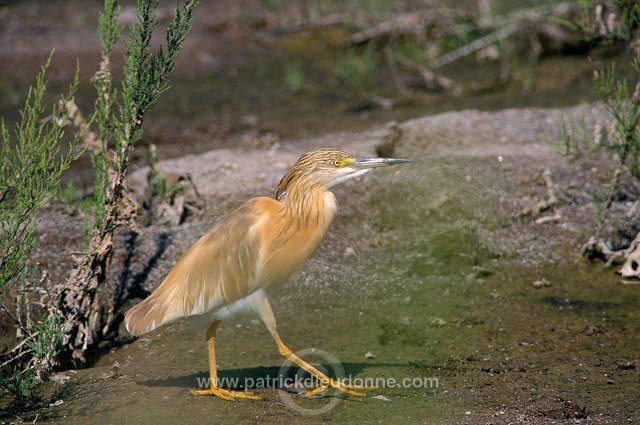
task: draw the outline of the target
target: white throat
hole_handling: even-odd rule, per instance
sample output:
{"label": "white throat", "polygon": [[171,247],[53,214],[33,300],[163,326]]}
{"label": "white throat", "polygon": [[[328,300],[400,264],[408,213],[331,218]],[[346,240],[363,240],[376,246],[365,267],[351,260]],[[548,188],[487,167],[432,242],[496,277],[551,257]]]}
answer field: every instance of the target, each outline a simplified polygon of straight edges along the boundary
{"label": "white throat", "polygon": [[333,180],[329,185],[329,187],[331,187],[344,182],[350,179],[363,175],[369,171],[371,170],[369,169],[362,169],[355,172],[343,175]]}

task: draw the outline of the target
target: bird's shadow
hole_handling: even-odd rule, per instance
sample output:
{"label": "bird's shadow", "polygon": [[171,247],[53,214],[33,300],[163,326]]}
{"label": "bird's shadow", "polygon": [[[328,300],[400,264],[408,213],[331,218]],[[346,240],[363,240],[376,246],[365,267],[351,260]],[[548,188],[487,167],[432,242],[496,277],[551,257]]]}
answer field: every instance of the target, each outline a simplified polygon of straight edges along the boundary
{"label": "bird's shadow", "polygon": [[[299,370],[296,366],[285,368],[274,366],[257,367],[219,370],[218,377],[222,387],[237,390],[248,390],[262,388],[281,388],[283,383],[290,382],[295,382],[296,374]],[[193,388],[205,387],[204,382],[208,382],[209,374],[207,370],[187,375],[156,379],[150,379],[137,382],[143,386],[155,387],[170,387]],[[365,370],[370,368],[385,367],[406,367],[411,365],[402,363],[355,363],[349,363],[313,365],[332,378],[336,378],[334,371],[344,368],[345,376],[339,377],[351,380]],[[298,376],[297,379],[306,379],[308,375],[304,371],[304,376]]]}

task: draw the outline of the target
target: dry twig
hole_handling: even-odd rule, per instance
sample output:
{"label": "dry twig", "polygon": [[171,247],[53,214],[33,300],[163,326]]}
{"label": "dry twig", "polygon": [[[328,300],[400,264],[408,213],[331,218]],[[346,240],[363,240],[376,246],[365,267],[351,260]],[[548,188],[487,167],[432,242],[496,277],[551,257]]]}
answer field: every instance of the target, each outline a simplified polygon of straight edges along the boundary
{"label": "dry twig", "polygon": [[546,198],[532,206],[524,209],[520,214],[521,216],[530,215],[536,215],[551,210],[554,214],[540,217],[535,220],[535,224],[542,224],[550,222],[560,221],[562,218],[561,208],[559,206],[559,201],[556,195],[554,184],[551,175],[551,171],[547,168],[542,172],[541,176],[544,182],[546,189]]}

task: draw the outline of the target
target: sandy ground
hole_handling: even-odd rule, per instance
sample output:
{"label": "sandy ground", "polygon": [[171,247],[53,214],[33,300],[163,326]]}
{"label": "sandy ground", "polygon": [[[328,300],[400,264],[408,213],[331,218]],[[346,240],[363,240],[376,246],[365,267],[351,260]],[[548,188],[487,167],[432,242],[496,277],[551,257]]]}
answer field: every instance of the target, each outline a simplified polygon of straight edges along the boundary
{"label": "sandy ground", "polygon": [[[22,420],[52,423],[398,423],[638,423],[639,285],[622,285],[614,272],[582,261],[577,249],[590,232],[595,209],[589,193],[608,178],[606,166],[586,157],[572,161],[558,154],[549,140],[562,113],[580,117],[582,108],[564,110],[526,109],[491,113],[468,111],[435,115],[400,124],[402,134],[393,156],[413,159],[411,166],[377,172],[334,189],[342,209],[319,250],[300,274],[270,295],[284,340],[297,350],[319,348],[336,357],[349,377],[377,379],[383,387],[364,398],[350,397],[333,403],[331,395],[308,401],[294,389],[260,384],[277,377],[283,362],[265,330],[255,321],[244,318],[221,327],[218,354],[222,378],[236,378],[256,391],[264,400],[228,402],[191,396],[188,391],[206,376],[205,317],[179,321],[134,340],[123,329],[113,345],[87,369],[62,372],[42,389],[42,404],[17,416]],[[222,149],[163,162],[164,170],[190,173],[208,203],[201,214],[178,226],[149,226],[134,240],[123,237],[115,259],[113,279],[123,279],[135,295],[154,288],[187,247],[228,211],[251,196],[271,194],[284,171],[303,151],[329,145],[360,155],[371,155],[386,136],[384,127],[362,133],[344,133],[283,144],[272,150]],[[561,203],[562,220],[534,225],[535,217],[521,217],[518,213],[546,196],[540,173],[549,168]],[[37,252],[44,261],[54,264],[64,256],[45,246]],[[144,169],[130,177],[135,192],[144,186]],[[50,210],[48,220],[66,220],[59,208]],[[80,231],[69,228],[69,245]],[[327,357],[315,358],[329,368]],[[597,110],[585,112],[597,118]]]}

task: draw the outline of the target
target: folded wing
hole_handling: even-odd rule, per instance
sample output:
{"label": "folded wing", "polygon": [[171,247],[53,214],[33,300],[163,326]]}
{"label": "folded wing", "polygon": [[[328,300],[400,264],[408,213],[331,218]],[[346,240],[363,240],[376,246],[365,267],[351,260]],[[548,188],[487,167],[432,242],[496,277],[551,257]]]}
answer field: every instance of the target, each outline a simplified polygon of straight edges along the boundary
{"label": "folded wing", "polygon": [[125,318],[127,329],[132,335],[140,335],[181,317],[195,315],[218,309],[252,293],[260,287],[260,275],[262,263],[260,226],[264,224],[277,201],[270,198],[256,198],[246,203],[216,225],[205,235],[193,245],[174,267],[159,287],[146,299],[127,312]]}

